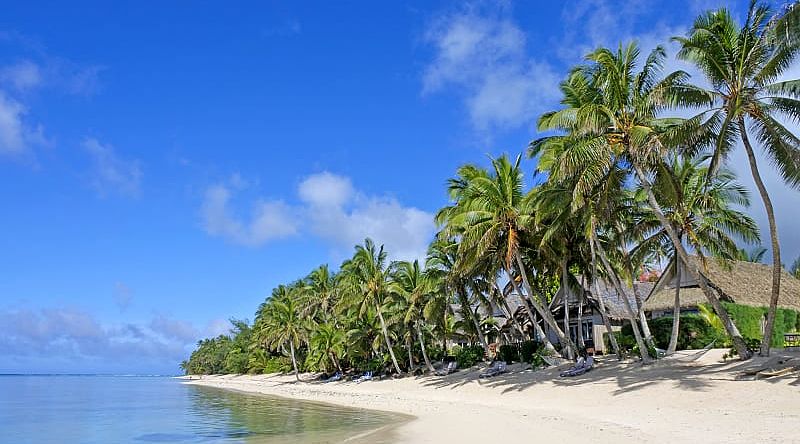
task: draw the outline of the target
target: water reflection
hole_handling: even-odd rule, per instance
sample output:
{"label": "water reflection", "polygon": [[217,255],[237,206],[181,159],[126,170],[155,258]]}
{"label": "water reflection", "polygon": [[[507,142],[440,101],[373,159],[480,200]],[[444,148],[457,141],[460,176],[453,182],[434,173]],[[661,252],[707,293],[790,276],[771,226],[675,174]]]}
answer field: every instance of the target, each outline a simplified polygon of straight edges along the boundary
{"label": "water reflection", "polygon": [[[387,413],[347,408],[280,398],[245,394],[207,387],[189,386],[191,429],[195,430],[199,442],[214,441],[258,444],[265,443],[334,443],[403,420],[400,416]],[[177,442],[186,441],[182,436],[175,436],[175,441],[167,441],[157,437],[143,437],[152,442]]]}

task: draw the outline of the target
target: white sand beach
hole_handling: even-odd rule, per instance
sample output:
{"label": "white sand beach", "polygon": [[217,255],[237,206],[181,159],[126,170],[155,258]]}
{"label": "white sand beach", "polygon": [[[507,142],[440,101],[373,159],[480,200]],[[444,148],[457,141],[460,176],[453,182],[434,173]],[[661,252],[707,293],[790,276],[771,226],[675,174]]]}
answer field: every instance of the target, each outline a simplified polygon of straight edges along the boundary
{"label": "white sand beach", "polygon": [[[613,357],[599,358],[597,368],[585,375],[573,378],[558,378],[558,368],[533,371],[510,365],[510,372],[487,380],[478,379],[479,368],[463,370],[445,377],[428,376],[372,381],[357,384],[353,382],[321,383],[313,380],[314,375],[303,375],[310,382],[296,383],[293,375],[236,375],[195,377],[187,383],[414,415],[415,419],[395,429],[392,440],[402,443],[556,442],[560,443],[683,442],[709,443],[714,442],[735,443],[800,442],[800,378],[797,373],[784,377],[759,380],[735,380],[741,372],[765,364],[765,358],[755,358],[748,362],[721,362],[722,350],[712,350],[700,356],[684,352],[644,368],[638,364],[617,362]],[[800,363],[800,354],[794,352],[791,363]]]}

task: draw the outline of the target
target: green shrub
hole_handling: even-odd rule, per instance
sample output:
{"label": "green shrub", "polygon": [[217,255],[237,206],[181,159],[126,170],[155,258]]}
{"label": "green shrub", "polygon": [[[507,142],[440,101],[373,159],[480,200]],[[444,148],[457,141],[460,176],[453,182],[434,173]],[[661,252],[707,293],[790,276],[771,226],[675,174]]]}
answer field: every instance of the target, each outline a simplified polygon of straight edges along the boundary
{"label": "green shrub", "polygon": [[272,357],[267,360],[264,366],[262,371],[264,374],[277,373],[287,373],[293,371],[291,360],[292,359],[288,357],[281,356],[277,357]]}
{"label": "green shrub", "polygon": [[[762,323],[768,311],[768,307],[753,307],[725,302],[722,303],[728,312],[742,335],[746,339],[761,340],[763,337],[761,330]],[[800,321],[800,317],[796,311],[789,309],[777,308],[772,334],[771,347],[784,347],[784,334],[798,329]]]}
{"label": "green shrub", "polygon": [[468,368],[483,360],[485,352],[481,345],[467,345],[469,346],[460,347],[456,346],[451,349],[451,352],[457,361],[459,368]]}
{"label": "green shrub", "polygon": [[[716,345],[722,346],[725,341],[724,335],[720,333],[703,318],[700,315],[689,314],[681,316],[678,335],[677,350],[696,349],[702,349],[712,342],[716,340]],[[658,348],[666,349],[668,346],[672,330],[673,317],[662,317],[648,321],[654,341]],[[629,325],[622,331],[632,335],[632,331]]]}

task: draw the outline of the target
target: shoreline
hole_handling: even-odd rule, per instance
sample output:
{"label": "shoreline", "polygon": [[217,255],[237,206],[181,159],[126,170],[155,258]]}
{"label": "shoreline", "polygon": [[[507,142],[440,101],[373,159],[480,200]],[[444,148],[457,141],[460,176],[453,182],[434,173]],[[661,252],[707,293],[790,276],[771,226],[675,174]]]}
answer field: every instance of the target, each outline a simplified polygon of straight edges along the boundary
{"label": "shoreline", "polygon": [[[478,368],[464,370],[445,377],[428,376],[372,381],[359,384],[348,382],[323,383],[313,382],[294,383],[294,375],[238,375],[204,376],[200,379],[184,379],[184,383],[402,414],[413,418],[390,429],[390,443],[440,443],[444,440],[466,442],[503,441],[522,438],[552,439],[562,443],[581,442],[619,443],[634,440],[645,442],[788,442],[800,440],[793,425],[800,424],[800,380],[797,376],[761,381],[738,381],[734,379],[740,371],[763,364],[763,357],[745,362],[718,362],[723,350],[712,350],[694,361],[690,351],[647,367],[606,357],[598,359],[598,367],[585,375],[574,378],[558,378],[559,367],[532,372],[519,365],[510,366],[510,372],[488,380],[478,380]],[[800,358],[796,352],[790,356]]]}

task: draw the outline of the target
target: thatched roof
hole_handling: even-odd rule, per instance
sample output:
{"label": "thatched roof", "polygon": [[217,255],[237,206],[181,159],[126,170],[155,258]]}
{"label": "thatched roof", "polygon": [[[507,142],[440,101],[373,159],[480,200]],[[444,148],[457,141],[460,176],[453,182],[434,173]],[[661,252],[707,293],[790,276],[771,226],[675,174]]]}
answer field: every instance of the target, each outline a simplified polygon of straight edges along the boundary
{"label": "thatched roof", "polygon": [[[598,280],[599,296],[594,285],[590,285],[589,291],[594,299],[602,298],[606,308],[610,317],[616,319],[628,319],[629,316],[622,297],[617,292],[611,283],[604,280]],[[648,282],[635,282],[636,288],[642,298],[646,298],[652,289],[653,284]],[[638,311],[638,307],[634,293],[632,288],[623,283],[624,287],[625,295],[634,311]]]}
{"label": "thatched roof", "polygon": [[[704,266],[700,265],[701,271],[722,300],[750,306],[769,306],[772,284],[772,268],[768,265],[734,260],[725,265],[713,259],[707,259]],[[672,264],[664,273],[645,302],[645,311],[670,309],[674,306],[675,280]],[[778,307],[800,310],[800,281],[782,269],[781,288]],[[696,307],[700,303],[706,303],[707,300],[695,281],[688,279],[688,272],[682,271],[680,298],[682,308]],[[698,258],[692,257],[697,264]]]}

